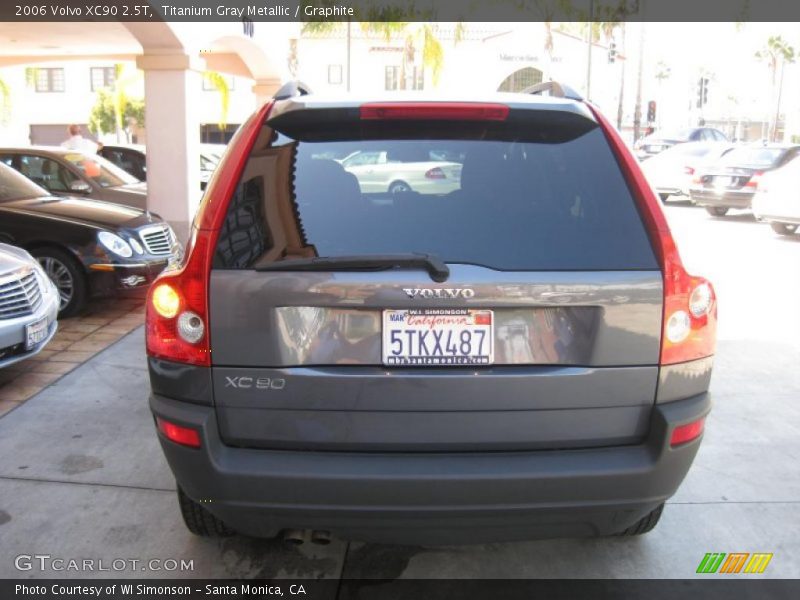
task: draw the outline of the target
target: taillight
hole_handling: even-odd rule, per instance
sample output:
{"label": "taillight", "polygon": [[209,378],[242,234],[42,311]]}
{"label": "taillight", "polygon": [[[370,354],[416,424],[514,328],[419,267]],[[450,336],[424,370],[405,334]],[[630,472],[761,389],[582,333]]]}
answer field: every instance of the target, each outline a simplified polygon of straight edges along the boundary
{"label": "taillight", "polygon": [[425,178],[430,179],[446,179],[446,175],[442,169],[438,167],[433,168],[425,172]]}
{"label": "taillight", "polygon": [[239,130],[229,144],[229,148],[210,181],[195,219],[183,266],[179,270],[163,272],[152,285],[148,293],[146,309],[146,348],[149,356],[171,361],[202,366],[211,366],[211,350],[208,327],[208,282],[219,231],[224,221],[227,209],[256,140],[264,130],[263,125],[273,104],[269,103],[256,112]]}
{"label": "taillight", "polygon": [[166,438],[175,443],[194,448],[200,448],[201,444],[200,436],[198,431],[194,429],[181,426],[165,420],[160,417],[156,417],[157,428]]}
{"label": "taillight", "polygon": [[695,169],[693,167],[689,166],[685,166],[684,169],[684,174],[688,175],[692,175],[695,173]]}
{"label": "taillight", "polygon": [[698,438],[704,432],[705,416],[699,419],[690,423],[678,426],[673,431],[670,440],[670,445],[673,447],[690,442]]}
{"label": "taillight", "polygon": [[146,343],[148,355],[172,361],[203,366],[210,366],[210,344],[207,330],[208,304],[208,278],[212,254],[211,246],[213,236],[206,232],[195,230],[186,253],[188,257],[184,266],[179,270],[162,274],[149,289],[146,310]]}
{"label": "taillight", "polygon": [[757,171],[751,176],[745,184],[745,187],[757,189],[761,181],[762,176],[764,175],[764,171]]}
{"label": "taillight", "polygon": [[503,104],[495,103],[440,102],[386,102],[365,104],[360,107],[360,119],[365,120],[452,120],[475,121],[505,121],[509,114],[509,107]]}
{"label": "taillight", "polygon": [[716,338],[717,307],[713,287],[705,279],[689,275],[684,268],[659,201],[640,168],[638,163],[614,128],[600,112],[590,105],[591,109],[602,129],[616,157],[636,201],[662,269],[664,285],[664,295],[660,361],[662,365],[679,363],[706,357],[714,353]]}

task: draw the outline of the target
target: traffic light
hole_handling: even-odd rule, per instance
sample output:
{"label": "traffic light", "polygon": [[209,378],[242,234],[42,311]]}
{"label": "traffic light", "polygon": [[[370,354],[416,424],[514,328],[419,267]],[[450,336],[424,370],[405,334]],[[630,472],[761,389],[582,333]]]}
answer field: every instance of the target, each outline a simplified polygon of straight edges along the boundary
{"label": "traffic light", "polygon": [[705,78],[704,79],[703,90],[703,94],[702,101],[704,105],[707,104],[708,100],[708,87],[709,79]]}
{"label": "traffic light", "polygon": [[608,49],[608,63],[615,63],[617,52],[616,48],[616,44],[614,41],[610,41]]}
{"label": "traffic light", "polygon": [[656,119],[656,101],[652,100],[648,102],[647,113],[647,121],[650,123],[654,123]]}

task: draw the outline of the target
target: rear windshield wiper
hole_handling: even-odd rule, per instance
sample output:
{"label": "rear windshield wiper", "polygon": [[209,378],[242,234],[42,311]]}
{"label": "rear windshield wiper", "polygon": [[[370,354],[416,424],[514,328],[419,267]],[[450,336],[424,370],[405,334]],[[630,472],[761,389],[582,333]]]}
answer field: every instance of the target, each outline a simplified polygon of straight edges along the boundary
{"label": "rear windshield wiper", "polygon": [[337,271],[360,270],[386,270],[394,268],[422,268],[426,269],[434,281],[441,282],[448,280],[450,272],[448,266],[438,257],[428,254],[414,254],[343,256],[292,259],[256,266],[256,271]]}

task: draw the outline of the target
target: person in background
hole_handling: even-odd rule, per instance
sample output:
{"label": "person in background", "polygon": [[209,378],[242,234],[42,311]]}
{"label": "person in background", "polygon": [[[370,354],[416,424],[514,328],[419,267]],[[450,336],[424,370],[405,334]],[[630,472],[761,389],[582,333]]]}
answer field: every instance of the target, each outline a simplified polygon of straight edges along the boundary
{"label": "person in background", "polygon": [[86,138],[81,135],[80,126],[71,123],[68,128],[68,133],[70,137],[61,144],[62,147],[73,150],[84,152],[90,154],[95,154],[98,150],[98,145],[91,140]]}

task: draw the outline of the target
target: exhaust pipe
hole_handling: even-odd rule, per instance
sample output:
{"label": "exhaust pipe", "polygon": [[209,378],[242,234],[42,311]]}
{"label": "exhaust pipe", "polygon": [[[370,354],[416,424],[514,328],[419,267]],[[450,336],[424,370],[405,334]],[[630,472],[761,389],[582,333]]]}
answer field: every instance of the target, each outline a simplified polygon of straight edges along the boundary
{"label": "exhaust pipe", "polygon": [[329,531],[315,530],[311,533],[311,541],[316,544],[321,545],[329,545],[332,540],[331,535]]}
{"label": "exhaust pipe", "polygon": [[289,544],[298,546],[303,544],[305,542],[307,535],[307,531],[298,529],[290,529],[282,531],[282,537],[283,541]]}

